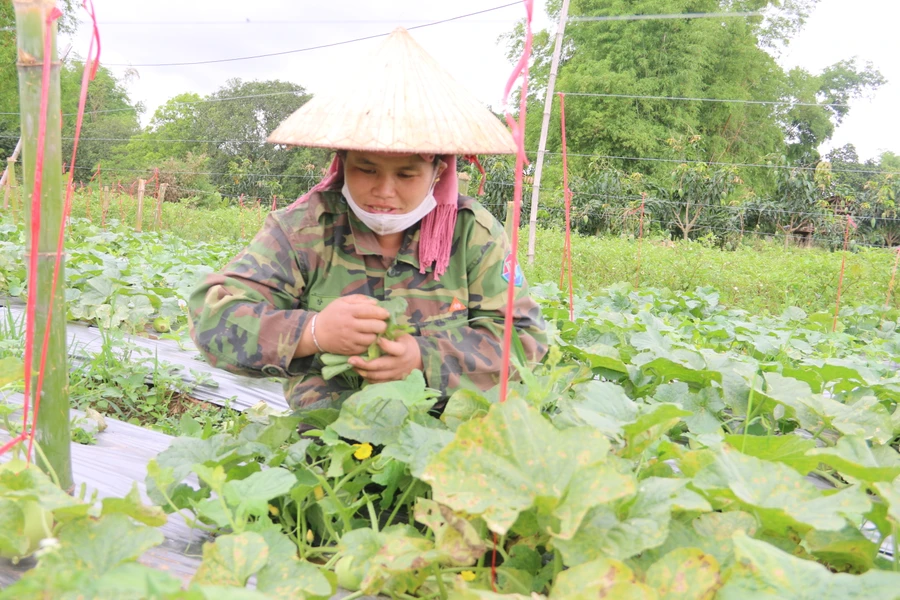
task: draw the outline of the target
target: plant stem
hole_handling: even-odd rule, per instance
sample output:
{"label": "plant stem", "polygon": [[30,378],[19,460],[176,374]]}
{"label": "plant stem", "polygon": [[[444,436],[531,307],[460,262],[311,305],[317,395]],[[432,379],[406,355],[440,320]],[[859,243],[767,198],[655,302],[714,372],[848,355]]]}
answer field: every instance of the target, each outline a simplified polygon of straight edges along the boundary
{"label": "plant stem", "polygon": [[441,600],[447,600],[448,596],[447,591],[442,578],[441,574],[441,570],[436,562],[432,566],[432,570],[434,574],[440,594]]}
{"label": "plant stem", "polygon": [[[44,40],[46,27],[50,27],[51,49],[51,69],[49,82],[42,178],[40,224],[38,239],[34,240],[31,235],[32,211],[26,210],[26,246],[37,251],[37,289],[27,289],[28,294],[37,297],[33,347],[36,366],[46,349],[46,362],[39,418],[35,424],[35,440],[43,444],[45,455],[37,462],[44,471],[56,471],[61,489],[68,490],[72,488],[71,450],[66,343],[66,317],[64,275],[64,261],[60,265],[60,281],[51,298],[60,226],[63,220],[64,194],[62,186],[61,126],[59,64],[56,54],[56,23],[46,24],[47,17],[55,6],[54,0],[14,0],[17,26],[19,88],[23,150],[23,189],[30,204],[39,200],[33,197],[43,81]],[[50,329],[45,349],[45,332]]]}
{"label": "plant stem", "polygon": [[389,527],[393,521],[399,509],[404,503],[408,495],[415,485],[415,480],[413,480],[401,496],[398,501],[390,515],[385,525],[385,528]]}
{"label": "plant stem", "polygon": [[[331,487],[326,478],[320,475],[316,475],[320,484],[328,495],[331,496],[340,509],[339,513],[343,524],[345,533],[353,529],[350,517],[347,513],[346,506],[341,501],[337,494],[335,489]],[[338,537],[334,539],[337,541]]]}
{"label": "plant stem", "polygon": [[755,390],[755,386],[757,375],[755,372],[751,383],[750,390],[748,397],[748,402],[747,415],[744,424],[744,435],[741,452],[744,452],[751,416],[752,412],[752,408]]}
{"label": "plant stem", "polygon": [[898,546],[900,546],[900,541],[898,541],[898,534],[900,534],[900,529],[895,521],[892,525],[892,551],[893,567],[894,571],[900,571],[900,552],[898,552]]}
{"label": "plant stem", "polygon": [[377,515],[375,511],[374,506],[370,498],[367,497],[367,504],[366,504],[372,526],[372,528],[375,532],[379,532],[378,520]]}

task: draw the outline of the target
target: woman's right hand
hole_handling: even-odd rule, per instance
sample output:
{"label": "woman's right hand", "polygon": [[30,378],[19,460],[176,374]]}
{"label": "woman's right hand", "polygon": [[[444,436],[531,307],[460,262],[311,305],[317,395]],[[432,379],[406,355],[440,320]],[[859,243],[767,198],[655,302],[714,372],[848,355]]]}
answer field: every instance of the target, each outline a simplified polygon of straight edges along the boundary
{"label": "woman's right hand", "polygon": [[379,335],[385,332],[390,315],[386,309],[379,307],[377,299],[364,295],[351,295],[334,300],[316,316],[315,338],[322,350],[330,353],[348,356],[363,354]]}

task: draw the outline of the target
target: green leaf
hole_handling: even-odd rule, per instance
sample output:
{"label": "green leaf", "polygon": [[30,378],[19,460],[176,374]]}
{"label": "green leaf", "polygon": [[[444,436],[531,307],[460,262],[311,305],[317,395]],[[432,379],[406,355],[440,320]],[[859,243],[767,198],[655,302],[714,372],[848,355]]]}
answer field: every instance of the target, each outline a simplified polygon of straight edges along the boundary
{"label": "green leaf", "polygon": [[721,378],[720,374],[716,371],[701,369],[694,369],[664,357],[660,357],[642,365],[641,370],[644,374],[657,376],[667,382],[674,381],[679,381],[694,384],[701,389],[711,386],[712,382],[718,382]]}
{"label": "green leaf", "polygon": [[493,532],[505,533],[514,522],[519,513],[536,505],[542,514],[549,514],[559,505],[576,470],[604,461],[610,444],[599,432],[587,429],[556,430],[536,409],[529,407],[522,399],[511,399],[504,403],[494,405],[485,418],[467,422],[460,426],[453,441],[433,458],[422,474],[422,480],[432,485],[434,500],[455,510],[482,516]]}
{"label": "green leaf", "polygon": [[136,563],[126,563],[114,568],[107,572],[93,583],[89,589],[79,590],[85,598],[117,600],[131,599],[136,600],[147,598],[159,598],[175,595],[181,590],[182,583],[180,579],[161,571]]}
{"label": "green leaf", "polygon": [[148,465],[148,475],[147,479],[148,495],[156,504],[163,504],[165,500],[159,490],[170,492],[174,486],[182,482],[194,469],[194,465],[199,464],[208,467],[225,464],[229,461],[253,452],[244,448],[244,443],[230,435],[218,434],[204,440],[192,437],[181,437],[175,438],[169,448],[159,454],[157,458]]}
{"label": "green leaf", "polygon": [[201,585],[195,584],[190,587],[189,593],[198,592],[200,597],[190,596],[188,600],[268,600],[269,596],[257,590],[231,587],[223,585]]}
{"label": "green leaf", "polygon": [[638,581],[633,571],[622,562],[609,558],[600,558],[593,561],[584,563],[565,570],[558,575],[549,595],[549,600],[588,600],[598,598],[605,598],[627,600],[655,600],[657,596],[654,590]]}
{"label": "green leaf", "polygon": [[164,537],[160,531],[133,523],[127,516],[120,514],[112,514],[96,520],[89,518],[82,518],[63,525],[58,532],[60,546],[59,550],[42,558],[41,567],[52,571],[58,569],[83,569],[99,576],[125,562],[136,560],[148,549],[163,543]]}
{"label": "green leaf", "polygon": [[718,562],[715,557],[697,548],[679,548],[665,555],[662,559],[651,566],[647,573],[647,585],[657,591],[660,600],[711,600],[722,583],[722,577]]}
{"label": "green leaf", "polygon": [[392,458],[408,465],[411,473],[415,478],[420,478],[426,466],[433,457],[454,439],[453,433],[447,430],[431,428],[412,421],[407,421],[400,430],[396,440],[384,448],[383,456]]}
{"label": "green leaf", "polygon": [[687,547],[697,548],[715,557],[724,572],[733,562],[733,536],[735,532],[742,531],[752,536],[758,529],[757,520],[751,515],[741,511],[730,511],[728,512],[714,512],[701,515],[691,520],[673,520],[669,525],[670,535],[661,546],[644,552],[641,557],[641,565],[647,568],[667,554],[680,548]]}
{"label": "green leaf", "polygon": [[362,591],[369,594],[375,594],[383,590],[389,590],[402,593],[416,589],[425,578],[417,572],[440,560],[441,553],[435,551],[432,543],[418,534],[413,528],[405,526],[391,526],[380,532],[375,532],[370,529],[356,529],[345,534],[340,541],[343,555],[351,557],[354,568],[364,575],[361,585]]}
{"label": "green leaf", "polygon": [[864,572],[874,567],[876,557],[879,549],[879,545],[869,540],[856,526],[848,526],[839,532],[813,530],[807,533],[803,540],[803,547],[820,561],[825,564],[833,571],[841,571]]}
{"label": "green leaf", "polygon": [[413,371],[406,379],[369,386],[351,396],[343,403],[339,418],[329,426],[342,437],[361,442],[366,442],[377,445],[384,445],[396,439],[405,421],[413,413],[425,414],[433,405],[439,394],[427,388],[421,371]]}
{"label": "green leaf", "polygon": [[104,276],[94,277],[86,281],[82,293],[80,300],[81,304],[89,306],[99,306],[105,304],[109,299],[113,292],[113,283],[108,277]]}
{"label": "green leaf", "polygon": [[744,454],[768,461],[779,462],[786,464],[801,474],[806,475],[817,467],[819,461],[815,458],[807,456],[807,452],[816,447],[815,441],[795,435],[789,434],[780,436],[729,435],[725,436],[725,441],[734,448]]}
{"label": "green leaf", "polygon": [[[278,449],[292,436],[296,433],[298,425],[301,423],[301,418],[296,416],[277,416],[273,415],[268,417],[269,423],[258,430],[251,429],[249,426],[244,428],[241,432],[240,439],[250,442],[256,442],[264,445],[272,449]],[[252,436],[249,432],[253,432]]]}
{"label": "green leaf", "polygon": [[25,532],[26,517],[23,509],[27,503],[36,502],[29,500],[0,499],[0,556],[7,557],[23,557],[29,552],[30,541]]}
{"label": "green leaf", "polygon": [[636,457],[663,436],[684,417],[691,415],[688,411],[682,410],[678,405],[665,403],[643,408],[635,422],[623,426],[626,442],[626,447],[622,452],[622,456],[628,458]]}
{"label": "green leaf", "polygon": [[289,600],[302,599],[309,600],[330,598],[335,591],[328,579],[317,566],[311,563],[294,559],[287,561],[278,561],[271,565],[271,561],[256,574],[257,588],[260,592],[264,592],[267,598],[282,600]]}
{"label": "green leaf", "polygon": [[18,357],[7,357],[0,360],[0,388],[13,383],[24,380],[24,364]]}
{"label": "green leaf", "polygon": [[873,396],[866,396],[853,403],[846,404],[827,398],[822,397],[817,399],[817,404],[821,413],[827,416],[832,426],[844,435],[853,436],[860,436],[866,439],[871,439],[880,445],[888,444],[893,438],[894,427],[890,415],[885,407]]}
{"label": "green leaf", "polygon": [[563,398],[558,402],[559,413],[552,420],[558,428],[590,426],[612,438],[624,436],[623,424],[634,422],[638,413],[637,405],[626,395],[622,387],[609,382],[591,381],[576,387],[575,399]]}
{"label": "green leaf", "polygon": [[269,549],[264,539],[259,533],[249,532],[227,535],[217,538],[215,542],[206,542],[203,547],[203,561],[192,578],[192,583],[244,587],[251,576],[261,570],[267,564]]}
{"label": "green leaf", "polygon": [[282,468],[271,468],[252,474],[245,479],[228,481],[224,486],[223,493],[228,504],[241,510],[246,510],[249,514],[259,517],[268,515],[268,501],[274,498],[288,494],[297,482],[297,478],[292,472]]}
{"label": "green leaf", "polygon": [[651,477],[640,482],[638,492],[632,499],[624,500],[610,506],[600,505],[589,510],[572,539],[555,538],[553,543],[562,552],[566,565],[572,566],[604,557],[609,557],[625,560],[664,543],[668,536],[668,526],[673,511],[704,512],[712,509],[701,496],[687,488],[688,480]]}
{"label": "green leaf", "polygon": [[864,490],[855,485],[832,494],[825,494],[797,472],[786,465],[765,461],[743,454],[726,446],[715,451],[715,461],[701,470],[693,480],[693,485],[706,493],[708,498],[722,500],[727,503],[735,501],[747,510],[757,515],[765,526],[774,531],[782,532],[792,528],[803,533],[812,529],[836,531],[843,529],[848,519],[857,520],[869,510],[870,504]]}
{"label": "green leaf", "polygon": [[874,487],[879,495],[888,505],[887,516],[896,524],[900,525],[900,477],[889,484],[882,482],[875,483]]}
{"label": "green leaf", "polygon": [[63,491],[45,474],[34,464],[19,469],[18,465],[7,463],[0,466],[0,497],[10,499],[34,499],[43,509],[58,512],[65,512],[72,516],[82,516],[86,514],[89,506],[81,503]]}
{"label": "green leaf", "polygon": [[795,420],[803,427],[810,430],[817,430],[823,423],[823,419],[814,409],[809,406],[813,395],[811,388],[807,383],[791,378],[785,377],[777,373],[764,373],[765,389],[755,387],[755,402],[770,400],[785,406],[787,410],[786,415]]}
{"label": "green leaf", "polygon": [[553,513],[559,520],[559,527],[556,533],[560,538],[569,539],[575,534],[584,516],[591,508],[600,504],[606,504],[634,494],[637,488],[635,477],[629,473],[622,473],[612,463],[598,463],[578,470],[573,477],[563,500]]}
{"label": "green leaf", "polygon": [[440,420],[445,423],[451,431],[455,431],[459,425],[474,418],[480,418],[487,414],[491,406],[491,402],[481,394],[473,390],[461,389],[451,395],[444,410],[441,415]]}
{"label": "green leaf", "polygon": [[136,482],[132,485],[132,489],[125,498],[104,498],[102,501],[102,509],[101,513],[104,515],[115,514],[124,514],[146,525],[157,527],[165,525],[168,519],[165,513],[161,508],[154,506],[148,506],[143,503]]}
{"label": "green leaf", "polygon": [[722,424],[718,416],[725,407],[717,390],[711,387],[704,387],[697,393],[691,392],[686,383],[678,382],[670,384],[665,384],[658,387],[654,399],[660,402],[668,402],[677,404],[692,414],[683,418],[691,432],[698,434],[721,432]]}
{"label": "green leaf", "polygon": [[455,514],[447,507],[425,498],[419,498],[416,503],[414,514],[415,520],[425,525],[433,531],[435,548],[446,557],[440,562],[453,566],[469,566],[484,554],[486,547],[478,532],[468,520]]}
{"label": "green leaf", "polygon": [[870,447],[863,438],[855,436],[844,436],[839,439],[834,447],[812,449],[807,454],[836,469],[842,474],[867,482],[890,482],[900,475],[900,454],[889,446],[882,446]]}
{"label": "green leaf", "polygon": [[575,356],[585,361],[590,365],[592,369],[603,369],[624,374],[628,373],[628,368],[622,360],[619,351],[615,348],[611,346],[603,344],[593,344],[585,347],[581,347],[574,345],[567,347]]}
{"label": "green leaf", "polygon": [[717,594],[717,600],[758,600],[762,598],[773,598],[797,600],[821,600],[828,598],[847,600],[870,600],[874,598],[897,598],[900,587],[900,573],[873,570],[862,575],[834,574],[820,564],[797,558],[764,542],[751,539],[742,534],[736,534],[734,539],[736,563],[727,581]]}

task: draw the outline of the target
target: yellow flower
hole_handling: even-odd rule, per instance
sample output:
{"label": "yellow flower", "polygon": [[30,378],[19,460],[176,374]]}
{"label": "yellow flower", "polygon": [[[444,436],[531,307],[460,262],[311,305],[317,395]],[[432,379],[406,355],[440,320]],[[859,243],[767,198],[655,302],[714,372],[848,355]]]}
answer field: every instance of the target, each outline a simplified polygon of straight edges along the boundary
{"label": "yellow flower", "polygon": [[271,504],[269,504],[268,507],[269,513],[273,516],[277,517],[280,513],[279,508]]}
{"label": "yellow flower", "polygon": [[354,453],[354,457],[358,460],[364,460],[372,456],[373,448],[371,444],[367,443],[361,444],[355,444],[356,451]]}
{"label": "yellow flower", "polygon": [[313,491],[315,497],[317,501],[319,501],[323,499],[325,494],[323,489],[321,485],[315,487]]}
{"label": "yellow flower", "polygon": [[476,574],[472,571],[466,570],[460,572],[460,576],[464,581],[469,582],[476,580]]}

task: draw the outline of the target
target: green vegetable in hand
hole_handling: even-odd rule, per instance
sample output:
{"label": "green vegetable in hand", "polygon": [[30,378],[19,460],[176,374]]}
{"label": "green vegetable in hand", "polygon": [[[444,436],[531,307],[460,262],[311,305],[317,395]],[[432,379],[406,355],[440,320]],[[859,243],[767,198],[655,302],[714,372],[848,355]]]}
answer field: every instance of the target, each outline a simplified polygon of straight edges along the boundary
{"label": "green vegetable in hand", "polygon": [[[383,353],[377,342],[382,338],[394,341],[398,336],[415,331],[413,327],[406,325],[401,325],[399,322],[406,312],[407,308],[407,301],[400,296],[389,300],[379,301],[379,306],[387,310],[390,315],[386,322],[387,326],[386,331],[377,338],[368,348],[365,358],[370,361],[380,357]],[[322,375],[326,381],[352,369],[352,366],[348,364],[349,356],[324,353],[319,356],[323,364]]]}

